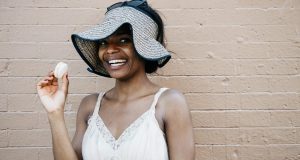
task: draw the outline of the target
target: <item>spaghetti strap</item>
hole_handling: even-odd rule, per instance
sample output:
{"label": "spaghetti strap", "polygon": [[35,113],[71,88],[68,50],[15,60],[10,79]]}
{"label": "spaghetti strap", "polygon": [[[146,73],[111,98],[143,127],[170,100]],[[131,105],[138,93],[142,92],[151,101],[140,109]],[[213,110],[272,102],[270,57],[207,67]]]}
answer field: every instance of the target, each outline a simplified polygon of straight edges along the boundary
{"label": "spaghetti strap", "polygon": [[105,93],[99,93],[97,103],[94,110],[94,115],[91,119],[83,139],[82,142],[82,154],[84,159],[94,160],[107,159],[138,160],[145,159],[145,157],[149,160],[168,160],[168,153],[166,139],[164,132],[161,129],[157,120],[155,116],[155,107],[161,95],[168,88],[160,88],[152,97],[152,101],[147,111],[146,111],[136,119],[127,126],[117,138],[115,138],[103,121],[100,115],[96,115],[101,106],[101,99],[104,97]]}
{"label": "spaghetti strap", "polygon": [[101,100],[102,99],[104,94],[106,93],[102,92],[100,93],[99,93],[96,104],[94,108],[93,115],[98,115],[99,110],[100,106]]}
{"label": "spaghetti strap", "polygon": [[152,102],[150,110],[152,110],[155,114],[155,108],[159,98],[163,92],[169,89],[170,88],[160,88],[158,92],[155,94],[153,102]]}

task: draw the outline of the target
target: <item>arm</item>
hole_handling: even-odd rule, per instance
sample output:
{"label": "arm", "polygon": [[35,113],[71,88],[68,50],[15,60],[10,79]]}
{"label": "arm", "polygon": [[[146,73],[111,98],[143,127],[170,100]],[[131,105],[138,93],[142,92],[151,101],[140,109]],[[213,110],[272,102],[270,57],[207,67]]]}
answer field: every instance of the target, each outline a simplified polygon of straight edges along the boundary
{"label": "arm", "polygon": [[64,106],[68,90],[69,81],[66,74],[64,76],[62,86],[60,90],[58,88],[58,84],[57,79],[53,76],[53,72],[50,72],[47,76],[42,79],[37,85],[37,90],[41,100],[47,112],[52,134],[53,149],[54,159],[59,160],[75,160],[82,159],[81,149],[82,141],[85,131],[86,131],[88,118],[92,112],[97,100],[98,94],[92,94],[87,96],[83,98],[80,104],[77,115],[76,126],[76,130],[75,134],[71,143],[67,129],[65,124],[64,115]]}
{"label": "arm", "polygon": [[170,89],[165,92],[161,98],[160,105],[164,106],[165,114],[163,118],[164,122],[166,135],[168,146],[169,156],[170,160],[194,160],[194,144],[193,131],[191,119],[189,110],[185,99],[183,95],[179,92],[175,90]]}
{"label": "arm", "polygon": [[80,104],[77,115],[76,126],[76,130],[72,141],[72,145],[75,150],[76,153],[80,160],[83,159],[82,154],[82,145],[83,137],[87,128],[87,124],[89,116],[91,115],[93,111],[96,104],[97,98],[98,98],[98,94],[92,94],[85,97],[84,97]]}
{"label": "arm", "polygon": [[78,160],[78,158],[71,144],[71,143],[67,129],[65,124],[64,117],[65,116],[55,113],[53,113],[48,115],[50,125],[52,134],[53,151],[54,159],[57,160]]}
{"label": "arm", "polygon": [[54,77],[54,73],[50,72],[47,76],[42,79],[37,85],[37,91],[41,101],[44,106],[47,113],[51,129],[52,135],[53,149],[54,159],[59,160],[76,160],[78,159],[72,146],[69,137],[66,127],[64,119],[64,107],[68,91],[69,80],[66,73],[63,77],[62,86],[63,87],[59,88],[58,83],[58,79]]}

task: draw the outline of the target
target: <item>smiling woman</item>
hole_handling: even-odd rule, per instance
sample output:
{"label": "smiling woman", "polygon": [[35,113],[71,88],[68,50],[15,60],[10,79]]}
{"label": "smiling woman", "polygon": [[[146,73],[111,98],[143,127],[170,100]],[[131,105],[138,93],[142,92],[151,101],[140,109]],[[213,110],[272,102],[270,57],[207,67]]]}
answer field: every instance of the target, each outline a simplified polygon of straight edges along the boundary
{"label": "smiling woman", "polygon": [[129,24],[124,24],[115,32],[110,36],[100,41],[99,48],[99,59],[106,71],[109,73],[110,77],[120,79],[123,77],[131,77],[132,75],[131,71],[132,72],[136,73],[138,71],[143,74],[145,70],[144,64],[141,58],[138,58],[138,54],[135,52],[133,44],[132,36]]}
{"label": "smiling woman", "polygon": [[64,106],[68,91],[69,80],[67,74],[64,74],[62,86],[59,90],[57,79],[52,71],[37,84],[38,94],[48,114],[53,140],[53,151],[55,159],[68,160],[84,159],[89,160],[107,160],[111,159],[130,160],[194,160],[194,144],[191,120],[187,104],[183,95],[179,91],[154,84],[149,80],[147,73],[155,72],[158,67],[163,67],[169,60],[171,56],[164,46],[164,25],[159,15],[143,0],[133,0],[114,4],[108,8],[103,21],[98,25],[87,31],[72,35],[72,41],[78,53],[89,67],[88,71],[101,76],[115,78],[115,86],[107,91],[86,96],[82,100],[77,114],[76,131],[71,143],[69,139],[64,120]]}

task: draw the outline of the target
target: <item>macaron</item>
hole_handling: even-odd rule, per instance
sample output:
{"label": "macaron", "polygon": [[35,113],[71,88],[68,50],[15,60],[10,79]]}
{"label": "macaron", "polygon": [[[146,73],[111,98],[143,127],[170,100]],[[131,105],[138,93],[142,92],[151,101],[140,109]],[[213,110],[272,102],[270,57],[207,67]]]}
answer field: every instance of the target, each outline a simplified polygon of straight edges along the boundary
{"label": "macaron", "polygon": [[68,69],[68,65],[67,64],[63,62],[59,62],[56,66],[54,72],[54,76],[57,78],[61,79],[66,72],[67,74]]}

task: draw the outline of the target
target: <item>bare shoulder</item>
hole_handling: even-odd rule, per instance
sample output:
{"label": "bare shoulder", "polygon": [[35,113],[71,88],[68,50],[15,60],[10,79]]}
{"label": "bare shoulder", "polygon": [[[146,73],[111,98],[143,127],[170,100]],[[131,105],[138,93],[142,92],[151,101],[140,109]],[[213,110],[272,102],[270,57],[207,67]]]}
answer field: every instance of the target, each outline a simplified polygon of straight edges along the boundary
{"label": "bare shoulder", "polygon": [[164,119],[168,119],[182,115],[182,116],[187,115],[189,115],[189,109],[185,98],[183,94],[179,91],[175,89],[168,89],[162,94],[158,102],[160,107],[162,107],[165,113]]}
{"label": "bare shoulder", "polygon": [[90,94],[84,97],[83,98],[80,105],[89,106],[95,105],[99,95],[98,93],[92,93],[94,94]]}
{"label": "bare shoulder", "polygon": [[185,103],[186,100],[185,99],[184,95],[179,91],[175,89],[167,89],[166,91],[162,93],[161,98],[160,98],[162,102],[164,102],[170,104]]}
{"label": "bare shoulder", "polygon": [[81,101],[78,111],[78,115],[79,115],[83,116],[86,121],[87,121],[87,120],[89,116],[90,115],[91,115],[97,102],[97,101],[99,94],[97,93],[92,93],[94,94],[90,94],[84,97],[83,98]]}

